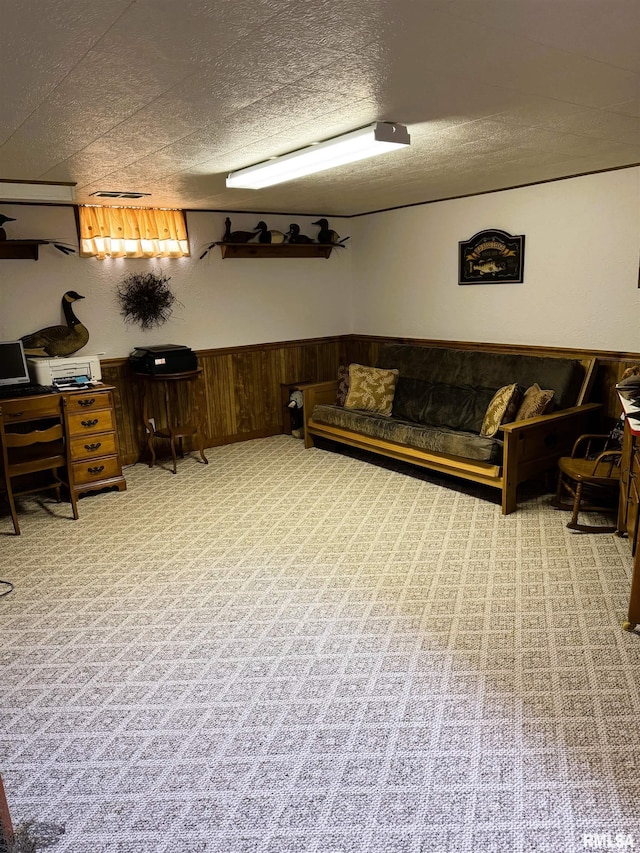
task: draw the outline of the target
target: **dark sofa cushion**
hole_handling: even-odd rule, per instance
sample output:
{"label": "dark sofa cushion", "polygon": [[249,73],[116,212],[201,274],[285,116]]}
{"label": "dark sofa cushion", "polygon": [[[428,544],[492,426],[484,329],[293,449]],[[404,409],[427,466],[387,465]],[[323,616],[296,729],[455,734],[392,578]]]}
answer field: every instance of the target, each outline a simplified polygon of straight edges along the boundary
{"label": "dark sofa cushion", "polygon": [[421,424],[426,424],[479,433],[487,407],[493,398],[495,389],[490,388],[466,386],[451,386],[443,383],[423,381],[406,377],[401,374],[397,383],[393,407],[393,417]]}
{"label": "dark sofa cushion", "polygon": [[398,368],[400,375],[396,395],[400,392],[401,383],[408,379],[434,384],[450,385],[459,388],[469,387],[474,388],[492,389],[492,394],[503,386],[515,383],[527,388],[536,383],[542,388],[555,390],[554,400],[557,408],[562,409],[575,405],[584,377],[584,367],[578,359],[554,358],[505,353],[493,353],[476,350],[458,350],[447,348],[389,343],[381,346],[376,366]]}
{"label": "dark sofa cushion", "polygon": [[503,457],[503,441],[494,437],[486,437],[463,431],[419,424],[355,410],[349,410],[333,405],[315,405],[312,415],[314,420],[325,425],[335,426],[367,436],[424,450],[497,465],[501,465]]}

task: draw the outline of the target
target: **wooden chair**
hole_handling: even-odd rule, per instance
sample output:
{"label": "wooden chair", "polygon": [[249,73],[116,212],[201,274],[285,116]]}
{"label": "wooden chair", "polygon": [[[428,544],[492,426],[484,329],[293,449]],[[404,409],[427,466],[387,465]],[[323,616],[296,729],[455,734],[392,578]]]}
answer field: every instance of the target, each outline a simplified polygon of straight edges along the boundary
{"label": "wooden chair", "polygon": [[[52,394],[0,401],[0,441],[2,456],[3,485],[7,496],[16,536],[20,532],[14,496],[34,493],[50,489],[55,491],[58,503],[61,499],[61,486],[71,484],[71,470],[64,414],[64,401],[60,394]],[[77,501],[74,490],[69,488],[74,520],[78,518]],[[35,476],[43,473],[48,474],[46,479]]]}
{"label": "wooden chair", "polygon": [[[619,495],[621,449],[619,441],[609,435],[591,434],[584,434],[576,440],[570,457],[561,457],[558,461],[559,470],[556,495],[552,503],[558,508],[572,510],[572,516],[567,528],[583,532],[600,533],[611,533],[616,531],[616,526],[598,526],[579,523],[578,517],[581,510],[594,511],[610,511],[616,506]],[[562,504],[562,494],[568,492],[573,498],[573,502],[569,504]]]}

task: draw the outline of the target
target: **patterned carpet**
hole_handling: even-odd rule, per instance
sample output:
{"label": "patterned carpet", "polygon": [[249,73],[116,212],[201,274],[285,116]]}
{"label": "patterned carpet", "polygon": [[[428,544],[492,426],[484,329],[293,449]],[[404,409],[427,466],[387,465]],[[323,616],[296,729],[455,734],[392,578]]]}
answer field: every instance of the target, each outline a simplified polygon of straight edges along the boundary
{"label": "patterned carpet", "polygon": [[298,439],[280,436],[208,450],[208,467],[192,456],[179,461],[178,473],[139,465],[126,469],[128,491],[84,498],[75,523],[68,504],[22,502],[22,537],[13,537],[9,516],[0,517],[1,577],[13,581],[16,591],[0,600],[0,765],[14,822],[31,819],[66,825],[55,853],[465,853],[547,851],[551,853],[640,847],[640,636],[621,631],[631,579],[629,542],[610,535],[579,535],[565,529],[566,515],[547,506],[549,495],[526,491],[519,512],[502,518],[496,493],[316,449],[305,450]]}

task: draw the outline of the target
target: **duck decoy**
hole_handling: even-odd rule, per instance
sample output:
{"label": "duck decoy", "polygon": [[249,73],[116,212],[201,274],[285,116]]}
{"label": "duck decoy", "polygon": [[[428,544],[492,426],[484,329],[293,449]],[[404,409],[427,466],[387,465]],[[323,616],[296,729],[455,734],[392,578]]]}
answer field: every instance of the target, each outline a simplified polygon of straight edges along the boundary
{"label": "duck decoy", "polygon": [[0,214],[0,240],[7,240],[6,230],[2,227],[6,222],[15,221],[15,218],[9,217],[3,214]]}
{"label": "duck decoy", "polygon": [[250,242],[256,235],[255,231],[231,231],[231,221],[228,216],[225,220],[225,233],[221,242],[242,243]]}
{"label": "duck decoy", "polygon": [[275,230],[269,230],[265,222],[260,220],[254,230],[259,234],[258,242],[264,244],[276,244],[285,242],[285,235],[283,232]]}
{"label": "duck decoy", "polygon": [[35,332],[22,337],[25,354],[31,356],[69,356],[85,346],[89,338],[89,331],[74,314],[72,307],[72,302],[85,298],[71,289],[62,296],[62,306],[67,325],[57,325],[46,327]]}
{"label": "duck decoy", "polygon": [[289,231],[286,233],[289,239],[289,243],[296,244],[303,244],[314,243],[314,240],[306,235],[300,233],[300,226],[293,222],[289,227]]}
{"label": "duck decoy", "polygon": [[342,238],[333,230],[329,228],[329,224],[327,218],[322,218],[312,223],[312,224],[320,226],[320,230],[318,234],[318,242],[322,244],[342,245],[350,238],[349,236]]}

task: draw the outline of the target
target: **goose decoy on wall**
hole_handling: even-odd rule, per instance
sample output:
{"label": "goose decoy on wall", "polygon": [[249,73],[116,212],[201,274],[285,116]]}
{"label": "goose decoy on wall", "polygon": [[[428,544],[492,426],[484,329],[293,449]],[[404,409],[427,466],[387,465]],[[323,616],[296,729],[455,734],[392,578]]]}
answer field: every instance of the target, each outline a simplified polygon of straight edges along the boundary
{"label": "goose decoy on wall", "polygon": [[349,236],[342,238],[333,230],[329,228],[329,224],[327,218],[322,218],[312,223],[312,224],[320,226],[320,230],[318,234],[318,242],[322,244],[342,245],[350,238]]}
{"label": "goose decoy on wall", "polygon": [[255,229],[252,231],[231,231],[231,221],[228,216],[225,220],[225,233],[222,239],[223,242],[240,243],[245,243],[251,241],[256,236]]}
{"label": "goose decoy on wall", "polygon": [[258,242],[264,244],[276,244],[285,242],[285,235],[283,232],[276,230],[269,230],[265,222],[263,221],[259,221],[254,230],[259,234]]}
{"label": "goose decoy on wall", "polygon": [[289,227],[289,231],[286,233],[289,239],[289,243],[296,244],[305,244],[314,243],[314,240],[306,235],[300,233],[300,226],[293,222]]}
{"label": "goose decoy on wall", "polygon": [[31,356],[55,357],[60,356],[69,356],[85,346],[89,338],[89,331],[80,321],[73,312],[72,303],[84,297],[71,289],[62,296],[62,306],[66,324],[50,326],[22,337],[25,354]]}
{"label": "goose decoy on wall", "polygon": [[[52,240],[45,239],[41,240],[37,240],[38,243],[43,244],[51,244],[65,255],[75,253],[75,249],[65,244]],[[16,221],[16,219],[0,213],[0,241],[7,241],[7,234],[3,226],[7,222]]]}
{"label": "goose decoy on wall", "polygon": [[[256,235],[256,231],[243,231],[239,230],[235,231],[231,231],[231,221],[229,217],[225,217],[225,230],[221,243],[246,243],[251,241]],[[198,259],[203,259],[216,244],[216,242],[211,242],[200,255]]]}
{"label": "goose decoy on wall", "polygon": [[15,221],[15,218],[9,217],[5,215],[0,213],[0,240],[7,240],[6,230],[2,227],[6,222]]}

